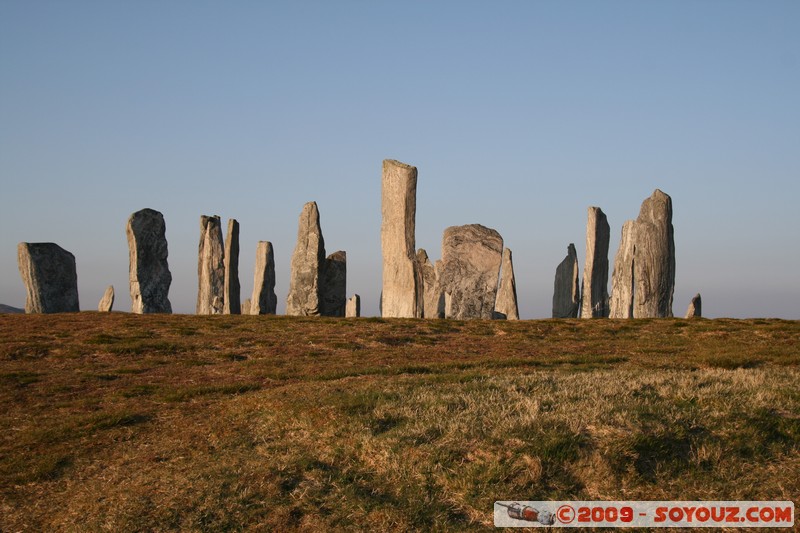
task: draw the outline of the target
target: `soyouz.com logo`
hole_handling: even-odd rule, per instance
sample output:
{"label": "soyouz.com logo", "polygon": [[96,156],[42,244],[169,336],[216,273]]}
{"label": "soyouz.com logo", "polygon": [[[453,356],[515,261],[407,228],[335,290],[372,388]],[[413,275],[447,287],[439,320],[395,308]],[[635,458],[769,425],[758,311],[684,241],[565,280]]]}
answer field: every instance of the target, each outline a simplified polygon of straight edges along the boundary
{"label": "soyouz.com logo", "polygon": [[794,526],[794,503],[790,501],[517,501],[508,500],[494,502],[494,526],[499,527],[715,527],[766,527],[785,528]]}

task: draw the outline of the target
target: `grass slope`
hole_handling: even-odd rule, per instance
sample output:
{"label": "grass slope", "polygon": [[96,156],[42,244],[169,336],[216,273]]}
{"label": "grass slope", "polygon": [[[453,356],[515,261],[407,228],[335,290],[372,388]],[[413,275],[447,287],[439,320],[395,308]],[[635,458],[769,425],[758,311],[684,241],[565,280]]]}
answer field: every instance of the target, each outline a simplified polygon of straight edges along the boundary
{"label": "grass slope", "polygon": [[293,530],[428,530],[463,531],[492,529],[492,504],[495,499],[637,499],[730,500],[797,499],[800,494],[800,322],[775,320],[553,320],[514,322],[302,318],[235,316],[212,317],[81,313],[0,317],[0,530]]}

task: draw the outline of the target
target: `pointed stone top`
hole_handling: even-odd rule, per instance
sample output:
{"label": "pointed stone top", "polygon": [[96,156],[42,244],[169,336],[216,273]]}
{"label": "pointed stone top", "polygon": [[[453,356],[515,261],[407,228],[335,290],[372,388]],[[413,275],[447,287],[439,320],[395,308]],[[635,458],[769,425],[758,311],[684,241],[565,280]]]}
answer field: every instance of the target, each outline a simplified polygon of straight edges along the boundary
{"label": "pointed stone top", "polygon": [[429,261],[429,257],[425,249],[421,248],[419,250],[418,248],[416,255],[417,259],[420,263],[424,263]]}
{"label": "pointed stone top", "polygon": [[384,170],[388,167],[396,166],[407,169],[415,171],[417,170],[416,167],[393,159],[384,159],[383,164]]}
{"label": "pointed stone top", "polygon": [[577,254],[574,243],[570,243],[568,246],[568,256],[577,256]]}
{"label": "pointed stone top", "polygon": [[637,220],[642,221],[642,220],[655,221],[664,219],[667,224],[671,224],[672,216],[672,206],[671,197],[659,189],[655,189],[652,195],[648,198],[644,200],[641,206],[639,217]]}

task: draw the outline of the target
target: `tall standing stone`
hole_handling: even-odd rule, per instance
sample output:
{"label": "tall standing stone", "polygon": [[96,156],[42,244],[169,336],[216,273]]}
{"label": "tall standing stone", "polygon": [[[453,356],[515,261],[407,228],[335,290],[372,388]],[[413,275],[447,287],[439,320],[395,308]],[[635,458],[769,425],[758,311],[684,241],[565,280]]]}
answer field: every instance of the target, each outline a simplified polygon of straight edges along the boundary
{"label": "tall standing stone", "polygon": [[381,238],[383,260],[381,312],[384,317],[422,318],[424,302],[422,277],[415,259],[415,225],[417,168],[394,160],[384,160],[382,179],[382,215]]}
{"label": "tall standing stone", "polygon": [[77,281],[76,264],[74,255],[54,243],[27,243],[23,242],[18,244],[18,266],[22,280],[26,288],[27,296],[25,308],[25,313],[46,313],[79,312],[79,303]]}
{"label": "tall standing stone", "polygon": [[275,268],[273,247],[270,241],[259,241],[257,245],[255,266],[254,273],[254,286],[252,296],[246,303],[249,307],[246,313],[255,315],[266,314],[276,314],[277,302],[277,297],[274,290],[275,284]]}
{"label": "tall standing stone", "polygon": [[98,312],[111,312],[112,310],[115,297],[115,294],[113,285],[109,285],[106,290],[98,305]]}
{"label": "tall standing stone", "polygon": [[672,309],[675,274],[674,230],[672,224],[672,205],[671,198],[657,188],[652,195],[643,202],[636,223],[636,240],[634,258],[634,274],[635,288],[633,313],[635,318],[672,317]]}
{"label": "tall standing stone", "polygon": [[519,320],[519,315],[516,290],[515,277],[513,268],[512,253],[511,249],[505,248],[503,251],[500,284],[497,295],[495,306],[495,314],[496,318],[504,318],[508,320]]}
{"label": "tall standing stone", "polygon": [[610,300],[610,318],[633,318],[634,290],[634,262],[636,235],[636,223],[632,219],[623,223],[620,244],[615,258],[612,276],[612,288]]}
{"label": "tall standing stone", "polygon": [[464,319],[478,318],[487,319],[493,318],[503,251],[503,239],[497,231],[477,224],[450,227],[444,230],[442,249],[442,262],[440,282],[445,295],[445,318]]}
{"label": "tall standing stone", "polygon": [[685,317],[687,319],[699,317],[702,317],[702,303],[701,296],[698,292],[692,299],[688,307]]}
{"label": "tall standing stone", "polygon": [[234,219],[228,219],[227,237],[225,241],[224,264],[225,273],[224,276],[224,297],[223,314],[241,314],[239,273],[238,269],[239,255],[239,223]]}
{"label": "tall standing stone", "polygon": [[360,317],[360,297],[358,294],[354,294],[347,302],[345,316],[355,318]]}
{"label": "tall standing stone", "polygon": [[440,287],[435,268],[424,249],[418,249],[416,256],[416,261],[423,283],[423,312],[422,316],[425,318],[444,318],[444,296]]}
{"label": "tall standing stone", "polygon": [[608,306],[608,255],[610,228],[606,216],[599,207],[588,207],[588,213],[586,243],[586,258],[584,270],[580,318],[608,317],[609,313]]}
{"label": "tall standing stone", "polygon": [[325,261],[325,267],[323,273],[321,287],[321,316],[344,317],[347,300],[346,293],[346,251],[337,251],[327,257]]}
{"label": "tall standing stone", "polygon": [[570,243],[568,247],[568,251],[567,255],[561,263],[557,267],[555,276],[552,315],[553,318],[577,318],[580,304],[579,265],[576,250],[574,244]]}
{"label": "tall standing stone", "polygon": [[131,312],[139,314],[146,313],[171,313],[172,310],[168,295],[172,279],[168,264],[168,248],[165,233],[166,229],[163,214],[152,209],[143,209],[132,214],[127,221],[126,233],[129,249],[129,276],[130,292],[132,303]]}
{"label": "tall standing stone", "polygon": [[292,256],[291,262],[290,285],[287,301],[286,314],[296,316],[319,316],[321,312],[321,289],[320,285],[325,263],[325,250],[318,208],[316,202],[310,202],[305,204],[299,218],[297,243]]}
{"label": "tall standing stone", "polygon": [[200,237],[198,251],[198,294],[196,312],[199,315],[222,314],[224,308],[225,268],[224,248],[220,216],[201,216],[200,223]]}

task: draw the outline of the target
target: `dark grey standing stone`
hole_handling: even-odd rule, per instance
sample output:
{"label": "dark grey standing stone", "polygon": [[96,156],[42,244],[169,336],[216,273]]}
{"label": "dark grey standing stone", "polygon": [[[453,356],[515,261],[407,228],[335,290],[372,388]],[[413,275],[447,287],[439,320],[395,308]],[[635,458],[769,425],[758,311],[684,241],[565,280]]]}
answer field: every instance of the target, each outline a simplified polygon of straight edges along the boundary
{"label": "dark grey standing stone", "polygon": [[330,255],[326,258],[324,272],[322,277],[321,290],[321,316],[344,317],[347,300],[346,293],[346,251],[337,251]]}
{"label": "dark grey standing stone", "polygon": [[224,306],[225,270],[224,247],[220,216],[200,216],[200,237],[198,251],[198,294],[196,312],[199,315],[222,314]]}
{"label": "dark grey standing stone", "polygon": [[262,314],[276,314],[277,302],[277,297],[274,290],[275,284],[275,267],[273,245],[267,241],[259,241],[257,246],[255,267],[254,272],[254,287],[251,299],[247,301],[249,305],[248,313],[253,315]]}
{"label": "dark grey standing stone", "polygon": [[27,243],[23,242],[18,244],[18,266],[27,294],[25,313],[46,313],[79,312],[79,303],[77,281],[76,264],[74,255],[54,243]]}
{"label": "dark grey standing stone", "polygon": [[111,312],[113,307],[115,296],[114,289],[113,285],[109,285],[106,290],[98,305],[98,312]]}
{"label": "dark grey standing stone", "polygon": [[127,223],[126,232],[129,248],[129,274],[130,292],[132,303],[131,312],[139,314],[146,313],[171,313],[172,310],[168,295],[172,279],[168,264],[168,247],[165,235],[166,229],[163,214],[152,209],[143,209],[132,214]]}
{"label": "dark grey standing stone", "polygon": [[297,243],[292,256],[289,293],[287,299],[286,314],[293,316],[319,316],[321,312],[321,278],[325,265],[325,246],[321,228],[318,208],[316,202],[310,202],[305,204],[299,218],[298,227]]}
{"label": "dark grey standing stone", "polygon": [[224,284],[224,298],[223,314],[241,314],[239,271],[238,267],[239,257],[239,223],[234,219],[229,219],[227,231],[227,237],[225,241],[224,266],[225,271]]}
{"label": "dark grey standing stone", "polygon": [[692,318],[702,317],[702,302],[700,293],[697,293],[692,299],[688,308],[685,318],[689,319]]}
{"label": "dark grey standing stone", "polygon": [[675,277],[675,263],[674,230],[672,224],[672,208],[671,197],[656,188],[653,194],[642,203],[640,213],[636,221],[634,263],[634,277],[635,287],[633,316],[637,318],[672,317],[672,308]]}
{"label": "dark grey standing stone", "polygon": [[444,230],[442,249],[442,262],[440,281],[445,297],[445,318],[464,319],[492,319],[494,311],[503,251],[503,239],[497,231],[477,224],[450,227]]}
{"label": "dark grey standing stone", "polygon": [[608,317],[609,313],[608,278],[608,254],[610,234],[610,228],[605,215],[599,207],[588,207],[588,213],[586,243],[586,258],[584,269],[580,318],[597,318]]}
{"label": "dark grey standing stone", "polygon": [[570,242],[567,255],[558,266],[556,270],[554,285],[552,316],[554,318],[577,318],[579,310],[580,302],[579,267],[576,249],[574,244]]}

